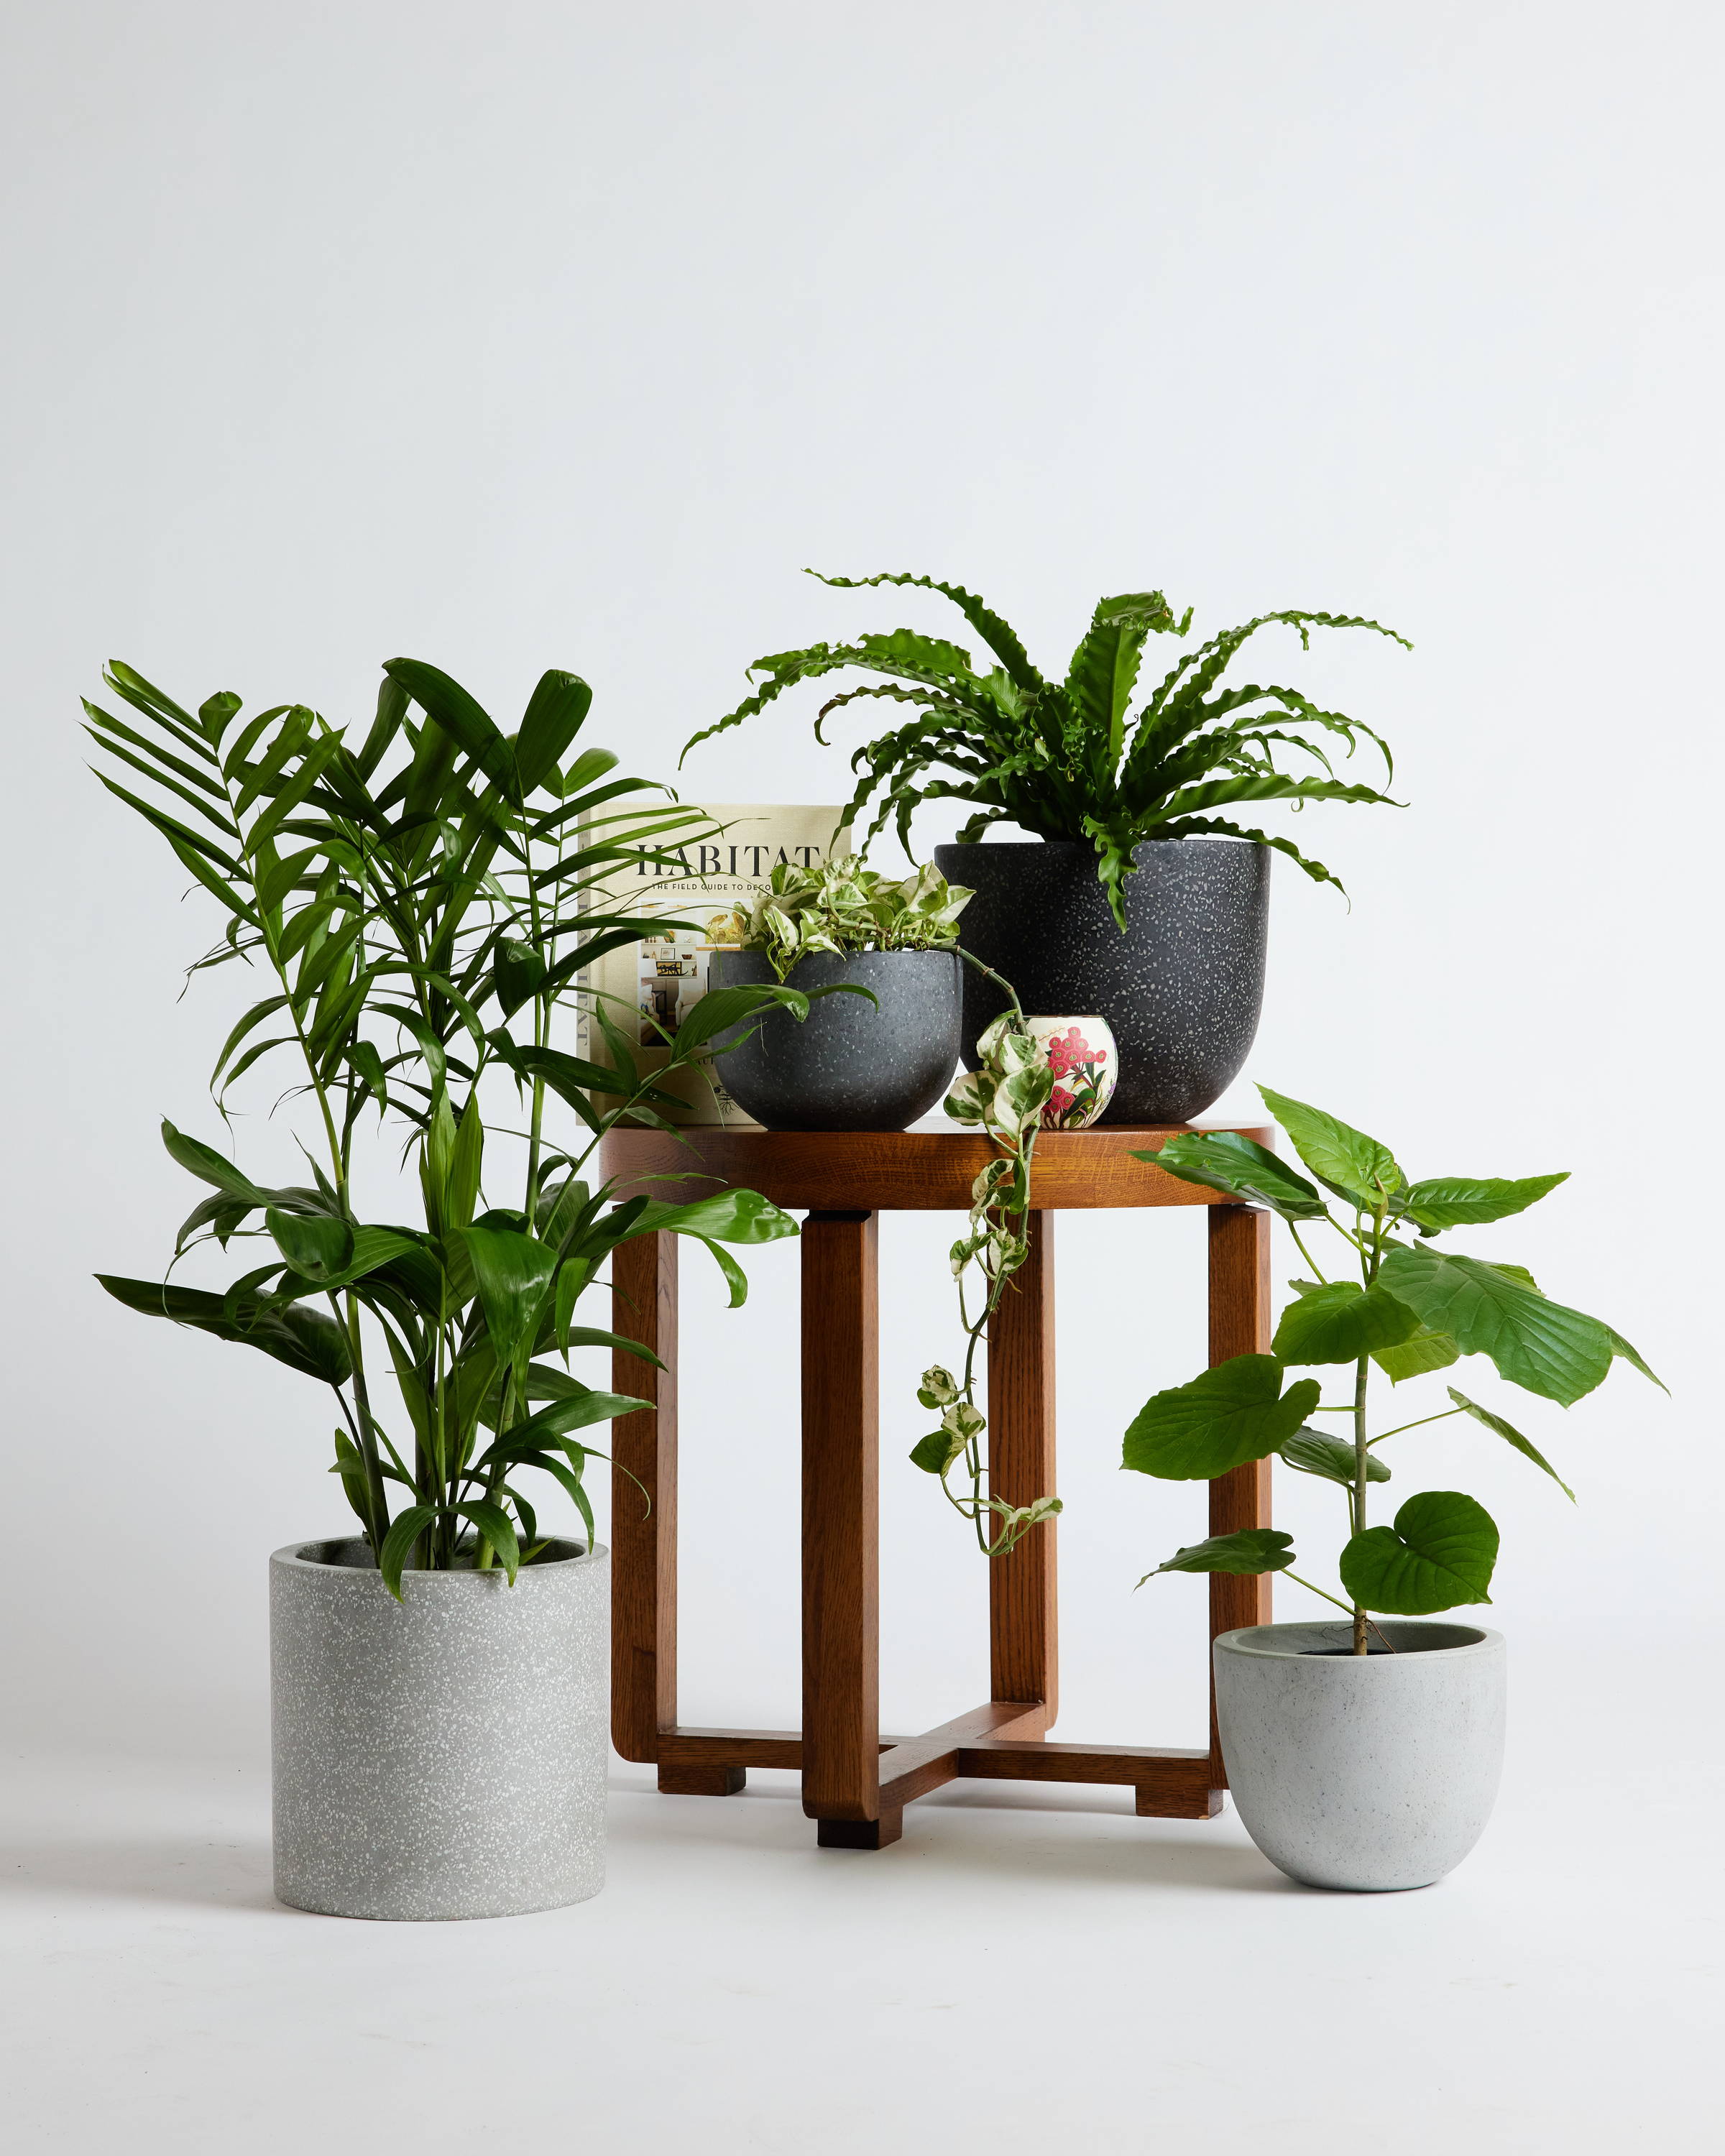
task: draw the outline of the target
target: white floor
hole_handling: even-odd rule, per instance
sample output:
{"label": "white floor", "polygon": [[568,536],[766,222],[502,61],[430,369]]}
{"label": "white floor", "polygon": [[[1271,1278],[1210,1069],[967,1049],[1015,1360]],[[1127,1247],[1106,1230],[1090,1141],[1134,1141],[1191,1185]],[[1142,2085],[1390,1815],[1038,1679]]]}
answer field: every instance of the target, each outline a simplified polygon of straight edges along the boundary
{"label": "white floor", "polygon": [[1521,1733],[1497,1820],[1472,1859],[1438,1888],[1398,1897],[1325,1896],[1294,1888],[1257,1856],[1232,1815],[1206,1825],[1136,1820],[1123,1794],[970,1785],[914,1807],[902,1844],[879,1855],[817,1851],[788,1777],[760,1776],[732,1800],[658,1797],[641,1769],[617,1770],[609,1887],[589,1905],[509,1922],[415,1927],[345,1923],[289,1912],[270,1898],[266,1778],[261,1758],[198,1763],[13,1757],[0,1845],[8,1899],[3,2020],[11,2149],[280,2152],[388,2136],[390,2146],[442,2151],[553,2132],[559,2148],[824,2156],[1159,2149],[1171,2133],[1195,2151],[1335,2152],[1714,2152],[1725,2146],[1717,2070],[1721,2026],[1716,1798],[1676,1758],[1595,1740],[1584,1702]]}

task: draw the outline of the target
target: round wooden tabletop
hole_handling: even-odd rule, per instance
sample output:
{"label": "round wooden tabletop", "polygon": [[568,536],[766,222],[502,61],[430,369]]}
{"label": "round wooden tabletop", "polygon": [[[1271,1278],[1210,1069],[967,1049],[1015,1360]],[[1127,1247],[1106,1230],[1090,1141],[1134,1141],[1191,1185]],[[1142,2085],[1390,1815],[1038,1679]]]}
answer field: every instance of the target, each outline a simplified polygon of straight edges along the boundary
{"label": "round wooden tabletop", "polygon": [[[988,1137],[967,1131],[788,1132],[691,1126],[676,1134],[644,1128],[613,1128],[601,1142],[601,1171],[626,1196],[642,1194],[685,1203],[717,1186],[753,1188],[785,1209],[825,1211],[968,1210],[973,1180],[989,1160],[1002,1157]],[[1133,1157],[1194,1128],[1234,1131],[1267,1146],[1274,1136],[1268,1126],[1227,1123],[1199,1126],[1117,1127],[1040,1133],[1034,1152],[1032,1209],[1132,1208],[1234,1203],[1220,1194],[1174,1178]]]}

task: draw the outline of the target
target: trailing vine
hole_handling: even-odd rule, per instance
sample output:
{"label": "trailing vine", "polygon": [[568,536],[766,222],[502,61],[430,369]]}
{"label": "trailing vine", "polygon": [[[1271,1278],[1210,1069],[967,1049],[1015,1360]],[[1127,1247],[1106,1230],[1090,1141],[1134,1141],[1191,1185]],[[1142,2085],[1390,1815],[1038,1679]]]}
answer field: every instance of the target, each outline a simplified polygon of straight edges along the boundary
{"label": "trailing vine", "polygon": [[[916,1466],[937,1476],[948,1502],[973,1525],[980,1550],[990,1557],[1007,1554],[1036,1525],[1061,1511],[1060,1498],[1049,1494],[1018,1507],[984,1491],[985,1466],[982,1442],[988,1424],[975,1400],[978,1353],[1004,1294],[1029,1254],[1027,1227],[1032,1160],[1042,1112],[1053,1091],[1053,1075],[1009,982],[961,949],[960,955],[1004,988],[1011,1003],[978,1040],[979,1069],[960,1078],[945,1099],[945,1110],[956,1122],[981,1127],[1002,1150],[974,1178],[967,1232],[949,1251],[966,1342],[961,1378],[938,1364],[925,1369],[916,1398],[923,1407],[940,1412],[940,1424],[914,1445],[909,1456]],[[981,1276],[983,1292],[973,1317],[965,1279],[973,1266]],[[955,1471],[968,1488],[952,1486]]]}

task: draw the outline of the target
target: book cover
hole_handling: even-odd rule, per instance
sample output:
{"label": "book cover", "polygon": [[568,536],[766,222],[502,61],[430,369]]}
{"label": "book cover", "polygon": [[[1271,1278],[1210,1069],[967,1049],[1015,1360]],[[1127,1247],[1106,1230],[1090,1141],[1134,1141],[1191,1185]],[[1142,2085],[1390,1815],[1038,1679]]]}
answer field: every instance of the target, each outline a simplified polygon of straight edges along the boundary
{"label": "book cover", "polygon": [[[700,811],[723,829],[705,842],[665,849],[664,860],[639,860],[611,880],[601,903],[623,915],[690,924],[621,947],[598,961],[587,981],[610,1021],[624,1033],[644,1073],[661,1070],[668,1057],[661,1032],[671,1034],[706,990],[714,953],[739,947],[754,902],[779,863],[814,867],[850,852],[850,833],[839,829],[839,805],[715,804]],[[691,1124],[757,1128],[724,1090],[709,1061],[663,1081],[681,1107],[660,1109],[668,1120]]]}

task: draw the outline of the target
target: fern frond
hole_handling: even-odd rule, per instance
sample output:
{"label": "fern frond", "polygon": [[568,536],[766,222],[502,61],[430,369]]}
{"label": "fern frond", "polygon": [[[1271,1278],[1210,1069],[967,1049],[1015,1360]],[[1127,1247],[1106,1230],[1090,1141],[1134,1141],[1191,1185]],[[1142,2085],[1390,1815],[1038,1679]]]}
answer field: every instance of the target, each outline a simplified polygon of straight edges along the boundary
{"label": "fern frond", "polygon": [[980,599],[961,587],[924,576],[906,572],[886,572],[860,579],[830,576],[807,568],[804,572],[832,588],[856,589],[884,585],[925,588],[940,593],[957,604],[1018,685],[1029,690],[1042,686],[1043,678],[1029,659],[1029,654],[1011,627]]}
{"label": "fern frond", "polygon": [[1192,836],[1228,835],[1266,845],[1292,859],[1309,877],[1317,881],[1331,883],[1346,896],[1342,881],[1322,864],[1308,859],[1287,839],[1236,824],[1227,819],[1193,817],[1172,821],[1151,834],[1158,839],[1179,839]]}
{"label": "fern frond", "polygon": [[1198,814],[1235,802],[1281,799],[1299,800],[1321,799],[1404,806],[1373,789],[1331,781],[1265,771],[1258,775],[1209,781],[1187,787],[1171,795],[1162,807],[1159,820]]}

